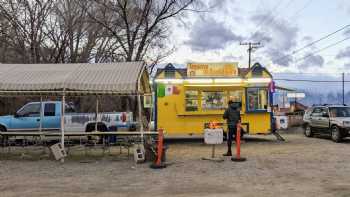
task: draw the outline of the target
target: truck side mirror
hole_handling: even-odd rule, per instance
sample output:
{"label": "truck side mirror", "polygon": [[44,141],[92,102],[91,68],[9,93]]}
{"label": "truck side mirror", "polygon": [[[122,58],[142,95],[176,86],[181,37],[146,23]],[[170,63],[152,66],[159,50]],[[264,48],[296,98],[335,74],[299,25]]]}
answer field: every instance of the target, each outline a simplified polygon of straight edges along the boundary
{"label": "truck side mirror", "polygon": [[14,115],[15,118],[19,118],[20,116],[21,115],[16,112]]}
{"label": "truck side mirror", "polygon": [[322,117],[328,118],[329,117],[328,113],[324,113],[323,112]]}

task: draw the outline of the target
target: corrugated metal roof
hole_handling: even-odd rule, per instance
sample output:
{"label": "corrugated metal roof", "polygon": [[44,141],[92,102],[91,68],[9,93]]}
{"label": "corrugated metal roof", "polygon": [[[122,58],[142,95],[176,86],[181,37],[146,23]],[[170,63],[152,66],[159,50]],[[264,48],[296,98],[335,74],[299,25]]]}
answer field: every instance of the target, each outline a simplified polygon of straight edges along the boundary
{"label": "corrugated metal roof", "polygon": [[87,63],[69,64],[0,64],[0,91],[15,91],[19,92],[24,91],[60,91],[64,90],[71,91],[102,92],[110,93],[110,92],[122,94],[132,94],[138,92],[137,88],[138,80],[145,68],[145,64],[142,62],[120,62],[116,63],[107,63],[91,64]]}

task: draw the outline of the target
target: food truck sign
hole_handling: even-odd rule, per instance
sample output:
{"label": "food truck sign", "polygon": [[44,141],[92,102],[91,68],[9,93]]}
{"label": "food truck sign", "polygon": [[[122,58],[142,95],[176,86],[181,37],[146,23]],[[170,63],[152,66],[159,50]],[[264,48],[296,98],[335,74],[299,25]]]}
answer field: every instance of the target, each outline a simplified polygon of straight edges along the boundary
{"label": "food truck sign", "polygon": [[190,77],[234,77],[238,76],[238,63],[189,63],[187,66],[187,76]]}

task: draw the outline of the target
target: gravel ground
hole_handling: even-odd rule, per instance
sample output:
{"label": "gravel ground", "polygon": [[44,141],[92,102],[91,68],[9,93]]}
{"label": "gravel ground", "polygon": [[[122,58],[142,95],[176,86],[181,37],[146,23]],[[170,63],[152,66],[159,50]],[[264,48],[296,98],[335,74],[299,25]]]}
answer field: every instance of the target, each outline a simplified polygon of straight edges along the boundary
{"label": "gravel ground", "polygon": [[[127,159],[126,155],[116,156],[82,156],[82,153],[72,151],[75,155],[70,158],[63,164],[44,157],[40,159],[35,156],[26,156],[22,157],[16,156],[9,157],[2,152],[0,162],[0,197],[19,196],[48,196],[52,197],[65,196],[89,196],[93,197],[114,196],[152,196],[156,197],[173,196],[299,196],[350,196],[350,139],[342,143],[337,144],[325,138],[307,138],[297,132],[282,134],[287,142],[277,142],[273,136],[248,136],[242,146],[242,155],[248,159],[243,163],[234,163],[227,158],[222,162],[205,161],[200,158],[210,156],[211,147],[203,144],[198,140],[191,140],[171,141],[167,155],[169,165],[166,169],[156,170],[149,169],[149,164],[134,164],[131,157]],[[225,151],[225,145],[221,145],[216,148],[218,156]],[[120,149],[111,151],[116,153]]]}

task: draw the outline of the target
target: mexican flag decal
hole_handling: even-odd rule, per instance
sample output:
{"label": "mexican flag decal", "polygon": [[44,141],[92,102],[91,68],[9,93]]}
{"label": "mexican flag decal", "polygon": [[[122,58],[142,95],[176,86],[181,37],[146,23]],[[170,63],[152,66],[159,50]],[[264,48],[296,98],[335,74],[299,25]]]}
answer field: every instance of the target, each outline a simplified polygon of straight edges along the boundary
{"label": "mexican flag decal", "polygon": [[165,95],[165,85],[163,84],[158,84],[157,87],[157,96],[160,97],[164,97]]}
{"label": "mexican flag decal", "polygon": [[160,97],[168,96],[173,95],[178,95],[180,92],[179,88],[173,85],[169,85],[159,84],[158,87],[157,92],[157,96]]}

